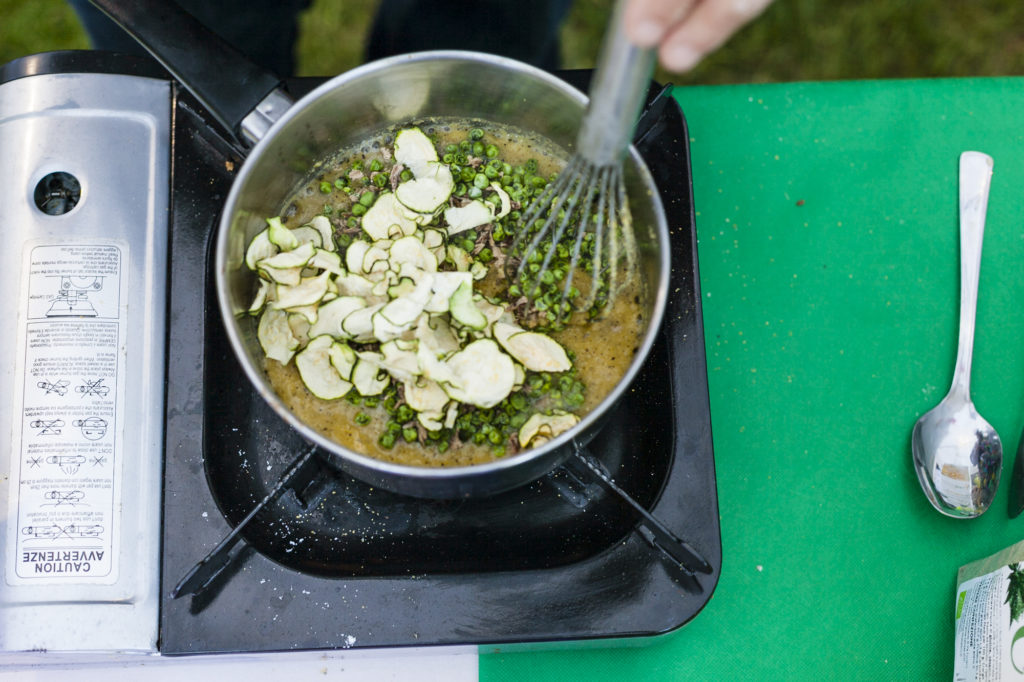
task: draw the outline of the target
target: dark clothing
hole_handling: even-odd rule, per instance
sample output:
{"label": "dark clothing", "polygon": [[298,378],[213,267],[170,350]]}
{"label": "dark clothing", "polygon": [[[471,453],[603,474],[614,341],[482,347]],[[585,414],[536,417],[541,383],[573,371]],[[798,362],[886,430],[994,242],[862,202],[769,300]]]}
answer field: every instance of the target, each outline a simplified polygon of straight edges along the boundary
{"label": "dark clothing", "polygon": [[[397,54],[434,49],[466,49],[507,56],[550,70],[558,67],[560,54],[559,30],[573,0],[381,0],[367,41],[366,58],[372,60]],[[298,33],[297,16],[310,5],[311,0],[177,0],[181,6],[259,65],[281,76],[295,75],[294,48]],[[134,40],[86,0],[68,0],[81,20],[94,48],[132,54],[147,54]]]}

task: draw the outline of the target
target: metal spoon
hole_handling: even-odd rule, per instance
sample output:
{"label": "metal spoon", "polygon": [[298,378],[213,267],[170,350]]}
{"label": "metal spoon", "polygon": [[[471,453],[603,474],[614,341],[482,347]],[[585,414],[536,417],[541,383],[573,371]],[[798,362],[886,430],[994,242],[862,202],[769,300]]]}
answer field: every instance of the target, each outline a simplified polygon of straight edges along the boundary
{"label": "metal spoon", "polygon": [[914,426],[912,434],[912,451],[915,469],[926,496],[936,509],[947,516],[971,519],[981,514],[989,507],[998,486],[1002,461],[1002,447],[998,435],[989,423],[979,415],[970,399],[969,387],[983,234],[993,163],[992,158],[982,153],[969,151],[961,154],[959,172],[961,274],[960,326],[957,359],[951,388],[940,404],[922,416]]}

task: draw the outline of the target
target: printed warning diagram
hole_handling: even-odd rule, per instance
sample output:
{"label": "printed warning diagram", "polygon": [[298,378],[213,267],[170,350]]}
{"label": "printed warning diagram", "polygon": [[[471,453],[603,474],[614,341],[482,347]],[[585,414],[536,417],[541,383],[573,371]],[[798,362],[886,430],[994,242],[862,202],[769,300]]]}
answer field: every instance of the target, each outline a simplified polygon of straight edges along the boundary
{"label": "printed warning diagram", "polygon": [[21,354],[19,363],[25,381],[15,417],[21,416],[16,455],[20,453],[17,475],[12,477],[12,506],[8,542],[15,544],[6,578],[22,584],[116,581],[117,532],[120,482],[121,434],[125,358],[124,343],[126,312],[121,300],[126,271],[125,254],[119,243],[33,245],[27,248],[29,265],[23,292],[27,297],[27,314],[18,328]]}

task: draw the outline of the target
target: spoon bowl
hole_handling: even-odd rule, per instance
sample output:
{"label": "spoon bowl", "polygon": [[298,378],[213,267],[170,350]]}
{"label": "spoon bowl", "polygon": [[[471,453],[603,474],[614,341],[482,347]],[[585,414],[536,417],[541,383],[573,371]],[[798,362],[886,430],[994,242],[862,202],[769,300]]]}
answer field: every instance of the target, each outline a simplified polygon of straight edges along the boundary
{"label": "spoon bowl", "polygon": [[979,152],[965,152],[960,156],[959,177],[961,273],[959,342],[953,381],[949,392],[937,406],[920,417],[913,428],[911,446],[915,470],[926,497],[939,512],[951,517],[968,518],[979,516],[990,506],[998,486],[1002,465],[1002,445],[996,431],[977,411],[970,398],[970,375],[983,234],[993,162],[992,158]]}
{"label": "spoon bowl", "polygon": [[936,509],[947,516],[962,518],[977,517],[989,507],[995,495],[999,482],[1002,460],[1002,447],[997,432],[976,410],[971,402],[951,393],[937,406],[921,417],[915,425],[912,434],[912,452],[917,476],[927,498]]}

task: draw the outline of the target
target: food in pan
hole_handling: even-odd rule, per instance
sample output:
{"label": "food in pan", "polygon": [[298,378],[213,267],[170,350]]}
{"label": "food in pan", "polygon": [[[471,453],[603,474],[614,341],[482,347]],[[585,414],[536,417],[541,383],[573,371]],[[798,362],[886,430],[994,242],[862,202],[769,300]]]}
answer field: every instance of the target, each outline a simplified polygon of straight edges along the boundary
{"label": "food in pan", "polygon": [[552,264],[556,281],[533,286],[506,278],[506,251],[522,210],[550,181],[562,161],[550,147],[521,133],[452,121],[436,121],[408,128],[345,155],[307,187],[247,245],[246,265],[260,276],[250,313],[258,318],[258,337],[266,355],[265,367],[274,389],[302,421],[352,450],[401,464],[451,466],[480,463],[535,447],[570,429],[617,384],[632,360],[646,324],[640,290],[618,298],[603,314],[581,313],[568,318],[552,307],[558,299],[557,278],[569,261]]}

